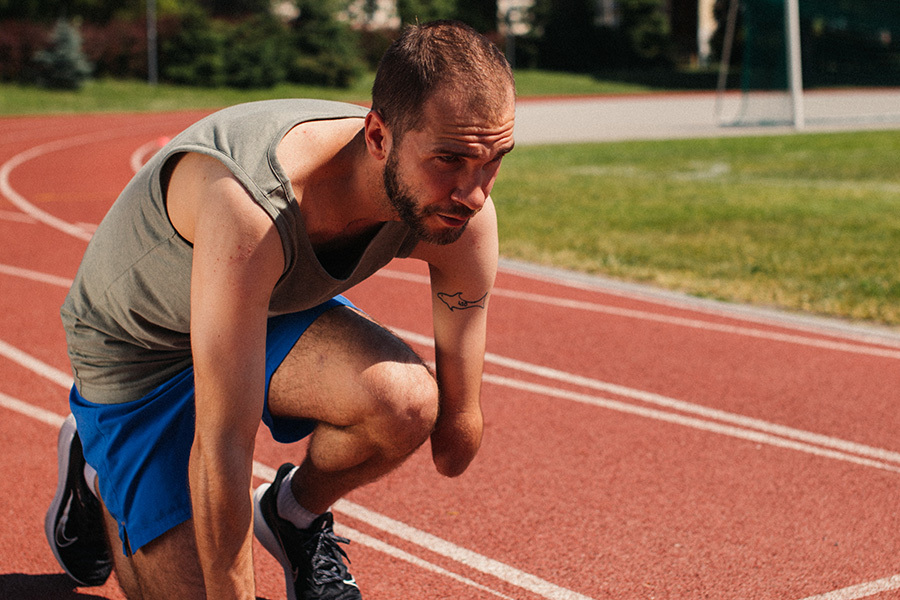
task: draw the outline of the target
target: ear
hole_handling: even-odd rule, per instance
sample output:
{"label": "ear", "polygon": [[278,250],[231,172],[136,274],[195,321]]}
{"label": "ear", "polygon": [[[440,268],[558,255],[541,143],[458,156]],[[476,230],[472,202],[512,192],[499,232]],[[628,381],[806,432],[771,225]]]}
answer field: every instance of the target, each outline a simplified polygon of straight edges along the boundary
{"label": "ear", "polygon": [[392,140],[390,132],[379,112],[372,110],[366,115],[364,128],[366,145],[369,153],[377,160],[384,160],[389,155]]}

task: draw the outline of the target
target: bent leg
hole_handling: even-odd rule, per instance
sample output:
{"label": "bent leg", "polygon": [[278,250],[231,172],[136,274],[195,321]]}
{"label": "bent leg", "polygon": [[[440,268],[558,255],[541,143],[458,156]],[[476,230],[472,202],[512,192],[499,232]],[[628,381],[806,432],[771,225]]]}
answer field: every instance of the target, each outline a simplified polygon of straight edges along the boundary
{"label": "bent leg", "polygon": [[275,417],[312,419],[319,423],[310,439],[307,455],[293,479],[293,490],[300,504],[312,512],[323,512],[346,493],[391,471],[427,440],[436,422],[438,410],[438,391],[436,381],[419,357],[401,340],[368,318],[347,306],[326,311],[304,333],[272,377],[268,399],[269,412]]}

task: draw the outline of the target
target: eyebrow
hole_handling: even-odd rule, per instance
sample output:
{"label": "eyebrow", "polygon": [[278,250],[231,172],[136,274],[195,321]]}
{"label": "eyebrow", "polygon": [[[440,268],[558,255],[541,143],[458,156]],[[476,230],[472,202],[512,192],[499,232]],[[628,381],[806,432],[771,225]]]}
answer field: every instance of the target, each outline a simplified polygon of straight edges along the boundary
{"label": "eyebrow", "polygon": [[[465,149],[453,148],[449,146],[439,146],[435,148],[435,152],[439,154],[444,154],[475,159],[480,158],[481,154],[476,151],[469,151]],[[513,150],[515,146],[513,142],[510,146],[498,149],[493,158],[499,158],[504,156]]]}

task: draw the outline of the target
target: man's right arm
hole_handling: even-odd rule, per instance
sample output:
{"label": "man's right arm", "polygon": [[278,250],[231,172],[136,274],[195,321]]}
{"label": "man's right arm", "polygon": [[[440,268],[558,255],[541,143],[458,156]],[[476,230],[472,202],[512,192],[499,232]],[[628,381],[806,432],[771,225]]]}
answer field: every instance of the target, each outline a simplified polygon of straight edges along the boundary
{"label": "man's right arm", "polygon": [[245,190],[218,161],[190,154],[176,168],[169,187],[169,199],[183,210],[178,221],[194,246],[191,288],[191,339],[195,373],[196,401],[196,432],[191,453],[189,474],[196,542],[208,598],[255,598],[252,557],[252,509],[250,491],[255,437],[263,407],[266,323],[270,294],[284,267],[280,240],[270,218],[249,198]]}

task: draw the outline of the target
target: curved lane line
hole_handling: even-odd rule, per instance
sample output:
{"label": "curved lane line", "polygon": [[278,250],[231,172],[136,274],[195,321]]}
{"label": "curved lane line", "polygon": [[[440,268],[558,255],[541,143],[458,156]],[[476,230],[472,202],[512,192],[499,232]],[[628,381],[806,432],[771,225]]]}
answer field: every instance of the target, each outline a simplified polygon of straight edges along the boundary
{"label": "curved lane line", "polygon": [[13,170],[29,161],[49,153],[68,149],[82,145],[103,141],[134,134],[133,128],[119,128],[115,129],[88,133],[44,143],[21,152],[8,159],[0,168],[0,193],[22,212],[40,222],[80,240],[89,241],[93,235],[78,225],[70,223],[51,214],[37,207],[16,191],[11,185],[9,179]]}

